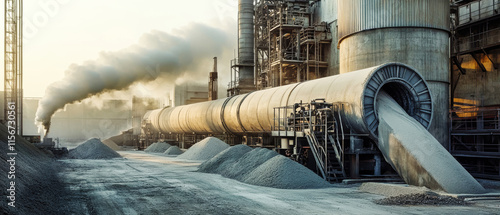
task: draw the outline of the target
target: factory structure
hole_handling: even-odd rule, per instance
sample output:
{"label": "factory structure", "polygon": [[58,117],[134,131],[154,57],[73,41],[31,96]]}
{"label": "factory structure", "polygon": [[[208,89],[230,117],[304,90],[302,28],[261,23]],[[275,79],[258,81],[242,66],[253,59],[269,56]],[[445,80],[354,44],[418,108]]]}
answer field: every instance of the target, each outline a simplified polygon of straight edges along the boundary
{"label": "factory structure", "polygon": [[[326,214],[445,213],[468,214],[472,211],[483,213],[498,213],[500,187],[500,0],[236,0],[237,36],[228,39],[226,29],[201,22],[171,33],[154,30],[144,34],[136,44],[118,51],[103,52],[97,59],[71,65],[62,80],[48,85],[43,98],[23,97],[23,86],[23,0],[5,0],[4,90],[0,94],[0,125],[2,171],[6,177],[0,177],[7,201],[0,209],[3,215],[12,211],[23,214],[41,213],[144,214],[156,213],[245,214],[317,213]],[[165,14],[166,3],[155,14],[146,7],[138,10],[149,14],[140,22]],[[237,41],[237,51],[228,59],[230,44],[228,40]],[[210,1],[215,10],[230,6]],[[125,17],[124,25],[139,17]],[[211,16],[211,8],[203,12],[194,12]],[[60,7],[47,1],[45,7]]]}
{"label": "factory structure", "polygon": [[[135,97],[130,100],[108,100],[100,111],[85,104],[71,104],[54,116],[52,134],[70,142],[82,141],[89,136],[106,138],[113,135],[122,141],[119,145],[143,149],[156,142],[164,141],[186,149],[207,137],[216,137],[231,145],[241,144],[272,149],[306,166],[328,181],[339,181],[350,178],[401,176],[409,183],[448,191],[432,172],[437,170],[425,167],[428,163],[415,155],[416,152],[404,147],[382,144],[378,98],[386,93],[401,106],[403,110],[436,139],[439,146],[449,152],[472,176],[500,180],[500,99],[498,87],[500,83],[500,0],[256,0],[238,0],[238,56],[229,62],[230,74],[219,74],[217,68],[220,64],[215,56],[213,68],[207,68],[207,87],[188,82],[175,86],[164,99]],[[4,122],[8,121],[9,104],[16,102],[16,121],[18,135],[36,139],[37,128],[21,122],[35,120],[30,118],[38,106],[38,99],[22,99],[22,39],[22,1],[6,1],[6,31],[4,108],[2,112]],[[225,91],[219,89],[219,76],[228,76],[230,80]],[[391,151],[399,152],[396,157]]]}
{"label": "factory structure", "polygon": [[[500,129],[499,125],[500,107],[499,87],[500,1],[496,0],[415,0],[411,1],[333,0],[326,1],[292,0],[239,0],[238,29],[238,56],[230,62],[231,71],[226,98],[211,101],[152,110],[144,114],[139,139],[144,146],[160,140],[178,143],[183,149],[208,136],[218,137],[228,143],[271,148],[309,167],[327,180],[333,181],[347,178],[374,177],[395,174],[383,153],[385,149],[377,143],[378,130],[377,99],[379,92],[385,91],[412,117],[428,130],[440,144],[456,158],[473,176],[500,180]],[[210,80],[217,76],[211,73]]]}

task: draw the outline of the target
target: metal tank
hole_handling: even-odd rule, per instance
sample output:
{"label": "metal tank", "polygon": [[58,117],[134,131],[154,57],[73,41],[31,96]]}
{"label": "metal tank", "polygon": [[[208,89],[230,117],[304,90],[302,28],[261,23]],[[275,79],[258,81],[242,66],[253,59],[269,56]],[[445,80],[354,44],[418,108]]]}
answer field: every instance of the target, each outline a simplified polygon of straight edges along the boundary
{"label": "metal tank", "polygon": [[413,0],[409,1],[393,0],[339,0],[339,14],[338,21],[340,57],[340,74],[382,64],[388,62],[400,62],[411,66],[421,73],[427,82],[434,100],[434,117],[429,130],[433,135],[443,146],[447,146],[449,141],[448,116],[449,100],[449,0]]}
{"label": "metal tank", "polygon": [[[382,65],[348,73],[280,87],[259,91],[218,100],[170,108],[158,109],[147,114],[155,131],[160,131],[164,133],[185,133],[212,134],[231,133],[235,134],[271,132],[271,127],[274,121],[274,108],[302,102],[309,102],[314,99],[323,98],[330,103],[342,104],[346,123],[356,132],[370,134],[373,139],[377,137],[378,120],[376,110],[376,97],[381,90],[388,92],[409,114],[427,128],[432,118],[432,100],[426,82],[416,70],[406,65],[397,63],[390,63]],[[289,114],[284,113],[282,117]]]}
{"label": "metal tank", "polygon": [[254,15],[254,11],[253,0],[239,0],[238,28],[238,44],[239,72],[239,84],[253,86],[254,82],[254,21],[253,17]]}

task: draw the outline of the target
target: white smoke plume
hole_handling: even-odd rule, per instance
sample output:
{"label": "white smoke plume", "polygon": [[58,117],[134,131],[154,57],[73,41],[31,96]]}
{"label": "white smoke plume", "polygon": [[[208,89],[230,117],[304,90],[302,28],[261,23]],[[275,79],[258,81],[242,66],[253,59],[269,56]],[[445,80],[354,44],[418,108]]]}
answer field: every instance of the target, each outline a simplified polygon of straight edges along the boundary
{"label": "white smoke plume", "polygon": [[232,35],[227,33],[223,30],[201,24],[191,24],[185,28],[176,30],[174,34],[156,31],[144,34],[136,44],[122,50],[113,52],[101,52],[98,59],[79,64],[73,64],[67,70],[63,79],[49,85],[46,90],[44,97],[40,100],[36,115],[35,123],[45,128],[47,134],[49,130],[52,116],[59,110],[64,108],[66,104],[74,103],[90,97],[119,90],[126,90],[132,85],[139,83],[146,83],[160,78],[166,80],[164,84],[173,84],[180,77],[192,77],[193,80],[208,79],[207,75],[211,68],[212,57],[222,55],[233,48],[228,42]]}

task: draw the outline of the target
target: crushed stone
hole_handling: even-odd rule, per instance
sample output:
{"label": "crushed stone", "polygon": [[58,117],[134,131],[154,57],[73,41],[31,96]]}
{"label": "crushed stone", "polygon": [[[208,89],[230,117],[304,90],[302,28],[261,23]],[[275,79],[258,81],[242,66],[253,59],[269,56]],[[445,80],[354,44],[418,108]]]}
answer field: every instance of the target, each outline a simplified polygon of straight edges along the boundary
{"label": "crushed stone", "polygon": [[163,142],[158,142],[154,143],[145,149],[144,151],[148,153],[163,153],[171,147],[171,145],[167,143]]}
{"label": "crushed stone", "polygon": [[164,153],[166,155],[179,155],[183,153],[183,152],[180,148],[176,146],[171,146],[173,147],[169,147]]}
{"label": "crushed stone", "polygon": [[222,175],[226,177],[235,179],[241,181],[248,177],[247,175],[253,171],[256,168],[275,156],[280,155],[276,152],[265,148],[256,148],[251,151],[245,154],[235,162],[232,166],[227,169],[230,171],[225,171]]}
{"label": "crushed stone", "polygon": [[249,173],[243,180],[243,182],[255,185],[285,189],[299,189],[322,188],[330,186],[330,184],[306,167],[282,155],[278,155],[270,159]]}
{"label": "crushed stone", "polygon": [[178,159],[193,160],[206,160],[210,159],[219,153],[228,148],[229,148],[229,145],[219,139],[218,139],[214,137],[208,137],[190,147],[187,151],[177,157]]}
{"label": "crushed stone", "polygon": [[219,174],[225,177],[234,179],[246,183],[261,186],[285,189],[300,189],[323,188],[331,185],[310,170],[294,161],[271,150],[263,148],[259,148],[253,149],[245,145],[238,145],[229,148],[201,164],[200,165],[198,171],[201,172]]}
{"label": "crushed stone", "polygon": [[70,195],[66,185],[59,179],[57,171],[65,167],[45,152],[36,148],[33,144],[18,136],[16,138],[15,152],[18,154],[15,157],[15,187],[16,191],[15,196],[15,208],[7,205],[8,201],[7,196],[9,196],[7,185],[12,181],[8,177],[10,169],[10,165],[7,161],[13,158],[6,153],[11,152],[8,146],[7,142],[9,134],[6,126],[0,123],[0,158],[3,162],[0,166],[0,184],[2,187],[0,194],[4,199],[0,208],[0,214],[76,214],[77,212],[68,207],[65,201]]}
{"label": "crushed stone", "polygon": [[432,205],[436,206],[449,205],[462,206],[470,204],[461,199],[453,197],[427,194],[408,194],[390,197],[375,201],[375,203],[382,205]]}
{"label": "crushed stone", "polygon": [[212,158],[206,161],[200,165],[198,171],[208,173],[215,173],[225,175],[222,173],[228,172],[233,170],[233,164],[246,153],[252,150],[252,148],[246,145],[237,145],[228,148],[218,154]]}
{"label": "crushed stone", "polygon": [[374,194],[381,195],[388,197],[403,195],[416,194],[426,194],[433,193],[431,190],[425,187],[410,186],[405,184],[392,184],[372,182],[367,182],[365,183],[364,183],[358,188],[360,191]]}
{"label": "crushed stone", "polygon": [[104,144],[98,139],[97,138],[93,138],[88,140],[74,149],[69,150],[68,157],[68,158],[77,159],[108,159],[117,158],[121,157],[118,153]]}

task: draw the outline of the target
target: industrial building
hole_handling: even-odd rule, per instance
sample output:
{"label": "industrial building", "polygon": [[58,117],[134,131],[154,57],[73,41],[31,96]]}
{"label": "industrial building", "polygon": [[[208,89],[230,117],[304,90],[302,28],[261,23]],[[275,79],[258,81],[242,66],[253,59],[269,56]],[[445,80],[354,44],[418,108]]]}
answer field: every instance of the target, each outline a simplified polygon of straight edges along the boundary
{"label": "industrial building", "polygon": [[[118,118],[108,115],[95,115],[96,120],[103,118],[119,119],[120,126],[113,126],[123,131],[132,126],[132,140],[140,140],[138,146],[146,146],[156,141],[165,139],[178,141],[184,149],[207,136],[216,136],[231,144],[243,143],[252,146],[272,148],[282,152],[295,150],[292,154],[298,158],[303,156],[298,135],[282,134],[283,128],[302,133],[304,128],[289,128],[285,121],[298,121],[292,106],[308,106],[313,109],[315,101],[323,101],[335,116],[332,122],[338,126],[342,124],[348,129],[324,134],[338,137],[333,139],[323,138],[324,143],[343,142],[338,146],[337,155],[324,154],[333,163],[341,163],[342,177],[379,176],[381,155],[370,138],[377,123],[368,125],[368,129],[356,130],[341,120],[343,114],[349,115],[343,99],[328,100],[321,92],[312,89],[304,92],[316,96],[298,97],[294,101],[290,96],[312,80],[348,73],[373,67],[383,70],[392,67],[408,67],[409,71],[417,71],[426,83],[426,89],[406,88],[393,83],[386,87],[412,115],[423,112],[418,118],[434,137],[472,173],[476,176],[499,179],[499,112],[500,100],[496,93],[498,84],[499,4],[497,0],[464,1],[434,1],[424,0],[395,2],[391,1],[383,2],[362,0],[346,1],[268,0],[240,0],[238,18],[238,56],[230,62],[230,80],[227,90],[228,99],[218,100],[217,58],[209,78],[209,88],[188,82],[175,86],[164,104],[133,105],[132,110],[126,113],[116,113]],[[22,85],[13,83],[22,80],[22,50],[6,52],[12,62],[6,65],[6,85],[5,101],[22,96]],[[260,92],[267,92],[294,86],[285,92],[286,101],[255,107],[256,115],[266,110],[267,124],[244,126],[245,120],[239,116],[254,107],[265,95],[258,96]],[[220,103],[221,112],[212,116],[221,118],[223,129],[201,129],[189,124],[189,116],[197,120],[206,117],[195,112],[212,111],[216,109],[201,109],[192,105],[208,100]],[[185,128],[177,130],[162,124],[169,116],[161,113],[169,107],[183,108],[178,114],[186,117]],[[89,118],[88,111],[74,110],[70,104],[65,111],[56,115],[53,126],[72,127],[58,121],[62,113],[70,111],[69,118]],[[23,103],[28,106],[17,112],[21,117],[25,108],[30,116],[37,100],[30,99]],[[83,137],[64,137],[77,131],[58,134],[62,139],[70,141],[81,141]],[[415,100],[414,93],[429,94],[429,100],[423,101]],[[82,124],[82,128],[76,128],[80,133],[90,130],[83,127],[87,123],[70,120],[70,124]],[[34,135],[36,127],[27,125],[24,133]],[[150,113],[146,110],[167,107]],[[8,26],[14,30],[20,27],[16,25]],[[146,101],[134,99],[134,104]],[[103,137],[111,134],[104,133],[96,136]],[[21,49],[22,43],[12,47]],[[6,31],[10,38],[16,36]],[[196,107],[188,111],[184,107]],[[231,120],[223,118],[236,116]],[[17,43],[14,37],[10,42]],[[336,162],[332,157],[339,157]]]}
{"label": "industrial building", "polygon": [[[234,198],[236,203],[250,200],[255,208],[265,205],[279,210],[264,209],[276,213],[297,212],[281,210],[299,205],[308,208],[297,213],[339,212],[309,204],[310,195],[324,191],[284,192],[293,196],[271,206],[277,198],[274,192],[265,188],[325,188],[327,194],[340,195],[337,185],[370,181],[405,182],[404,189],[416,189],[421,196],[434,192],[446,195],[456,195],[459,200],[477,201],[483,197],[498,200],[500,188],[495,180],[500,180],[500,0],[238,0],[238,55],[228,62],[218,62],[214,56],[214,67],[205,69],[208,86],[188,80],[171,88],[164,98],[134,97],[130,100],[107,100],[100,110],[83,103],[67,105],[53,117],[50,134],[68,142],[79,142],[91,137],[105,138],[124,149],[132,149],[113,156],[127,158],[119,161],[110,159],[114,168],[132,168],[135,172],[119,171],[110,173],[124,181],[112,185],[92,185],[93,196],[118,196],[122,194],[104,191],[128,186],[130,182],[141,183],[140,188],[119,190],[131,196],[165,195],[177,203],[210,191],[229,200],[227,193],[244,199]],[[6,69],[6,80],[4,118],[7,122],[7,103],[22,97],[22,87],[14,84],[22,80],[22,70],[15,73],[16,57]],[[20,115],[24,121],[30,120],[38,106],[38,100],[25,98]],[[491,205],[469,205],[462,202],[469,212],[478,208],[491,212]],[[397,191],[401,185],[377,187],[379,193]],[[172,195],[172,190],[188,190],[184,200]],[[219,79],[222,75],[230,79],[226,89],[220,87]],[[38,128],[24,123],[24,136]],[[94,173],[88,180],[102,182],[102,173]],[[228,75],[217,72],[221,64],[231,69]],[[91,173],[85,163],[69,163]],[[74,183],[82,183],[80,178],[70,173],[68,177]],[[231,204],[217,199],[215,209]],[[352,203],[348,209],[337,207],[339,211],[354,212]],[[262,186],[252,193],[247,184]],[[176,148],[178,155],[168,154],[167,148]],[[205,177],[199,176],[200,172],[221,174]],[[228,179],[235,179],[243,183],[234,186]],[[299,185],[294,187],[288,180],[297,179]],[[318,187],[301,185],[313,181]],[[315,173],[310,179],[301,173]],[[116,205],[133,204],[126,200]],[[281,159],[277,165],[268,161]],[[160,189],[154,183],[167,186]],[[377,213],[386,209],[376,207]],[[147,180],[136,175],[147,175]],[[127,207],[121,211],[134,211]],[[408,212],[401,208],[397,213]],[[189,201],[189,207],[197,204]],[[208,202],[216,200],[210,196]],[[134,198],[146,202],[151,200]]]}
{"label": "industrial building", "polygon": [[[416,118],[422,123],[444,148],[448,149],[473,175],[489,178],[499,178],[498,106],[499,102],[495,89],[498,84],[498,57],[496,51],[499,39],[496,33],[499,1],[387,1],[383,2],[375,1],[250,1],[240,0],[239,4],[238,57],[231,61],[231,80],[228,86],[228,99],[215,102],[154,111],[144,116],[147,130],[158,138],[178,140],[185,149],[205,136],[216,136],[229,143],[274,148],[302,157],[301,150],[312,147],[309,139],[304,147],[300,147],[304,128],[291,128],[287,121],[299,122],[293,106],[307,106],[311,109],[323,101],[335,116],[321,123],[331,120],[350,129],[332,132],[320,131],[325,137],[334,136],[338,138],[315,140],[320,144],[334,145],[341,141],[336,154],[315,155],[315,160],[324,155],[331,165],[322,164],[324,169],[333,168],[344,177],[376,176],[380,174],[381,155],[369,137],[371,132],[354,128],[349,120],[351,103],[340,97],[331,98],[333,93],[323,95],[323,89],[307,88],[308,81],[340,74],[339,78],[344,74],[393,62],[407,65],[422,75],[427,88],[419,90],[416,84],[407,88],[396,83],[411,81],[412,78],[381,86],[387,91]],[[223,120],[216,125],[197,125],[193,120],[206,118],[210,121]],[[267,120],[254,123],[244,115],[261,117],[264,110],[268,111],[263,117]],[[291,130],[300,134],[284,134],[280,131]],[[414,97],[429,94],[427,101]],[[283,93],[282,102],[276,101],[278,93]],[[367,122],[370,130],[379,124]],[[170,111],[180,119],[169,119]],[[293,97],[296,91],[304,96]],[[375,96],[379,91],[373,84]],[[381,80],[389,79],[390,75],[385,75]],[[344,92],[348,86],[338,92]],[[328,151],[334,150],[328,145]],[[365,114],[371,114],[365,109]]]}

